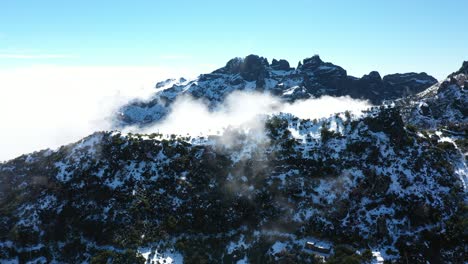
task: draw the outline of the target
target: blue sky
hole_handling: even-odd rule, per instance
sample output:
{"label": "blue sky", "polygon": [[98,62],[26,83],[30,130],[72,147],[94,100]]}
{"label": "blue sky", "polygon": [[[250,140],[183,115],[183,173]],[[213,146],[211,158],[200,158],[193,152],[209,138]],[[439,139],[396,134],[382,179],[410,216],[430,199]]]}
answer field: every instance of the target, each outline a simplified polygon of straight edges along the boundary
{"label": "blue sky", "polygon": [[356,1],[308,1],[304,0],[268,1],[239,0],[235,1],[185,1],[181,0],[161,1],[115,1],[5,0],[0,2],[0,68],[8,68],[44,64],[71,66],[153,66],[187,67],[196,72],[203,73],[224,65],[229,58],[255,53],[266,57],[271,61],[272,57],[288,59],[294,67],[300,59],[318,54],[326,61],[330,61],[343,67],[351,74],[359,76],[373,70],[378,70],[383,73],[414,71],[425,71],[441,79],[460,67],[463,60],[468,60],[468,32],[466,28],[466,17],[461,10],[468,10],[468,0],[434,1],[430,0]]}

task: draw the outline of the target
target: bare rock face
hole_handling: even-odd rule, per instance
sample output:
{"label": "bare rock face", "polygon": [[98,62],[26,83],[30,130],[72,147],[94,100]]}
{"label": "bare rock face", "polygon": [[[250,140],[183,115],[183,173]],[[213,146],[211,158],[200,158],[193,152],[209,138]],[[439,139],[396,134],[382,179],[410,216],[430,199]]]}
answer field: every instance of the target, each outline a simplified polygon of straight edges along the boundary
{"label": "bare rock face", "polygon": [[286,60],[280,59],[279,61],[275,59],[273,59],[271,66],[271,67],[273,70],[277,70],[286,71],[291,70],[291,68],[289,62]]}
{"label": "bare rock face", "polygon": [[460,74],[467,75],[468,75],[468,61],[464,61],[462,64],[461,68],[459,70],[455,72],[450,75],[449,74],[449,78]]}
{"label": "bare rock face", "polygon": [[240,69],[240,73],[243,78],[247,81],[255,81],[263,79],[268,76],[267,70],[266,69],[269,65],[267,59],[260,57],[256,55],[248,55],[244,60],[242,64],[241,62]]}
{"label": "bare rock face", "polygon": [[302,65],[298,69],[305,72],[312,73],[320,78],[333,78],[346,77],[347,75],[346,71],[341,67],[328,62],[323,62],[319,56],[320,55],[315,55],[311,57],[304,59]]}
{"label": "bare rock face", "polygon": [[461,68],[457,71],[453,73],[448,76],[448,80],[449,84],[456,84],[464,88],[465,89],[467,89],[468,86],[466,84],[468,81],[468,61],[464,61]]}
{"label": "bare rock face", "polygon": [[433,77],[423,72],[421,73],[416,73],[394,74],[388,75],[383,77],[384,86],[384,90],[388,95],[391,99],[395,99],[408,96],[419,93],[423,91],[429,87],[437,83],[437,80]]}
{"label": "bare rock face", "polygon": [[255,55],[249,55],[244,58],[234,58],[228,61],[225,67],[219,69],[213,72],[213,74],[233,74],[231,75],[239,74],[247,81],[256,81],[261,77],[265,78],[267,75],[267,70],[266,70],[269,65],[268,60],[262,57]]}

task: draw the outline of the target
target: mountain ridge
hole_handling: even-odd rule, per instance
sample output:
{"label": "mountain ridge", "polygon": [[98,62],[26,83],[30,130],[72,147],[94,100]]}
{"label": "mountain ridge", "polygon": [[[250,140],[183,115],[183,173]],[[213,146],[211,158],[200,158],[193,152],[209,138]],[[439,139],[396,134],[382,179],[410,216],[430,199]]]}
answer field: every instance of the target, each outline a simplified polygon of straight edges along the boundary
{"label": "mountain ridge", "polygon": [[386,100],[391,100],[421,92],[437,82],[435,78],[423,72],[419,73],[392,74],[382,77],[376,71],[359,78],[348,76],[346,71],[341,67],[328,62],[323,62],[318,55],[305,59],[295,68],[290,67],[287,61],[274,59],[271,65],[266,58],[255,55],[250,55],[243,58],[235,58],[228,61],[225,66],[208,74],[202,74],[194,80],[189,81],[185,79],[169,80],[155,84],[159,88],[148,101],[137,101],[126,105],[121,108],[117,116],[117,125],[123,126],[132,125],[145,125],[160,121],[170,112],[170,106],[179,96],[188,95],[194,98],[209,101],[209,108],[214,108],[222,102],[226,96],[234,91],[253,91],[269,93],[280,98],[285,101],[291,102],[328,95],[333,96],[349,96],[353,98],[368,100],[375,104],[379,104]]}

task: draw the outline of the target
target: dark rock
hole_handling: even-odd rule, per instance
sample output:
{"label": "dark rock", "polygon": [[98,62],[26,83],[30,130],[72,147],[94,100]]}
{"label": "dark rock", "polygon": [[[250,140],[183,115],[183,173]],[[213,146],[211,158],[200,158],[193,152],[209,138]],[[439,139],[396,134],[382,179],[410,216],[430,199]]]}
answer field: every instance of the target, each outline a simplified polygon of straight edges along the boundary
{"label": "dark rock", "polygon": [[422,92],[429,87],[437,83],[437,79],[423,72],[421,73],[415,73],[395,74],[387,75],[383,77],[383,81],[385,86],[385,97],[392,100],[394,99],[403,97]]}
{"label": "dark rock", "polygon": [[468,74],[468,61],[464,61],[461,68],[460,67],[460,71],[466,74]]}
{"label": "dark rock", "polygon": [[460,74],[468,75],[468,61],[464,61],[462,64],[462,67],[457,71],[453,73],[448,76],[449,78],[457,75]]}
{"label": "dark rock", "polygon": [[449,84],[452,85],[456,85],[458,82],[456,78],[452,77],[449,79]]}
{"label": "dark rock", "polygon": [[218,74],[212,73],[210,74],[203,74],[199,76],[199,81],[206,81],[213,80],[223,77]]}
{"label": "dark rock", "polygon": [[264,79],[260,79],[256,80],[256,87],[258,91],[264,91],[265,85],[266,83]]}
{"label": "dark rock", "polygon": [[155,88],[161,88],[173,81],[176,79],[165,79],[167,80],[156,83]]}
{"label": "dark rock", "polygon": [[281,59],[279,61],[275,59],[273,59],[271,66],[272,69],[277,70],[282,70],[287,71],[285,70],[290,70],[290,65],[288,61]]}
{"label": "dark rock", "polygon": [[320,58],[319,55],[315,55],[310,58],[307,58],[303,60],[303,64],[301,68],[302,70],[311,69],[313,70],[317,68],[323,64],[323,62]]}
{"label": "dark rock", "polygon": [[380,75],[377,71],[373,71],[368,74],[363,76],[360,80],[369,82],[376,83],[382,82],[382,79]]}
{"label": "dark rock", "polygon": [[392,86],[396,86],[409,85],[415,87],[431,85],[436,84],[438,80],[424,72],[420,73],[416,73],[412,72],[413,73],[409,73],[399,74],[400,73],[387,75],[383,77],[383,80],[387,85]]}
{"label": "dark rock", "polygon": [[227,62],[226,66],[225,67],[226,72],[232,74],[236,74],[240,72],[241,70],[241,66],[243,63],[243,59],[241,58],[234,58]]}
{"label": "dark rock", "polygon": [[373,103],[380,103],[382,91],[384,86],[383,81],[380,75],[377,71],[373,71],[359,79],[356,79],[348,77],[346,83],[342,89],[342,95],[348,95],[354,98],[364,98],[369,100]]}
{"label": "dark rock", "polygon": [[459,70],[461,73],[468,74],[468,61],[464,61],[460,70]]}
{"label": "dark rock", "polygon": [[239,74],[247,81],[257,81],[259,78],[259,76],[263,78],[269,75],[266,68],[269,66],[268,60],[264,58],[256,55],[249,55],[243,59],[241,58],[235,58],[228,61],[225,67],[218,69],[211,74]]}
{"label": "dark rock", "polygon": [[263,78],[267,76],[266,67],[270,66],[269,65],[268,62],[265,58],[257,56],[258,55],[248,55],[243,61],[240,65],[240,73],[243,78],[247,81],[256,81],[260,78],[258,77],[263,77]]}
{"label": "dark rock", "polygon": [[456,84],[461,87],[464,87],[466,90],[466,86],[467,87],[465,83],[468,82],[468,61],[464,61],[461,68],[457,71],[449,75],[448,78],[449,78],[451,83]]}
{"label": "dark rock", "polygon": [[323,62],[318,55],[314,55],[313,57],[304,59],[302,66],[298,66],[298,70],[301,70],[307,73],[312,73],[317,78],[322,79],[324,85],[332,85],[335,89],[338,84],[337,79],[341,79],[346,77],[347,75],[346,71],[342,68],[338,66],[328,62]]}
{"label": "dark rock", "polygon": [[421,105],[420,110],[421,110],[421,114],[425,116],[430,116],[431,112],[430,110],[431,110],[426,104],[422,104],[424,105]]}

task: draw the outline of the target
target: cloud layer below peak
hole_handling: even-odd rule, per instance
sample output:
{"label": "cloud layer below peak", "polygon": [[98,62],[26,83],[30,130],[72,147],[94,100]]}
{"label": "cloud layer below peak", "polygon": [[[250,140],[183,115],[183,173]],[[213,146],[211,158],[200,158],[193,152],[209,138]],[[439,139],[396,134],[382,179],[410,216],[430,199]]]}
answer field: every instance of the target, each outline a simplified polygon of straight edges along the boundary
{"label": "cloud layer below peak", "polygon": [[[111,119],[118,107],[135,98],[146,99],[155,91],[154,83],[167,77],[186,76],[195,76],[187,69],[160,67],[103,67],[38,66],[0,70],[0,111],[1,117],[0,144],[0,161],[11,159],[19,155],[47,148],[55,148],[78,140],[96,131],[113,129]],[[348,110],[358,112],[369,107],[367,102],[344,97],[339,98],[325,97],[301,101],[291,104],[282,102],[277,98],[267,94],[236,92],[226,98],[225,102],[213,111],[210,111],[204,102],[188,97],[182,97],[175,102],[168,117],[162,122],[141,132],[158,132],[185,135],[189,132],[192,136],[221,133],[227,127],[261,128],[263,124],[258,123],[257,115],[289,112],[301,118],[317,118],[330,116],[334,113]]]}

